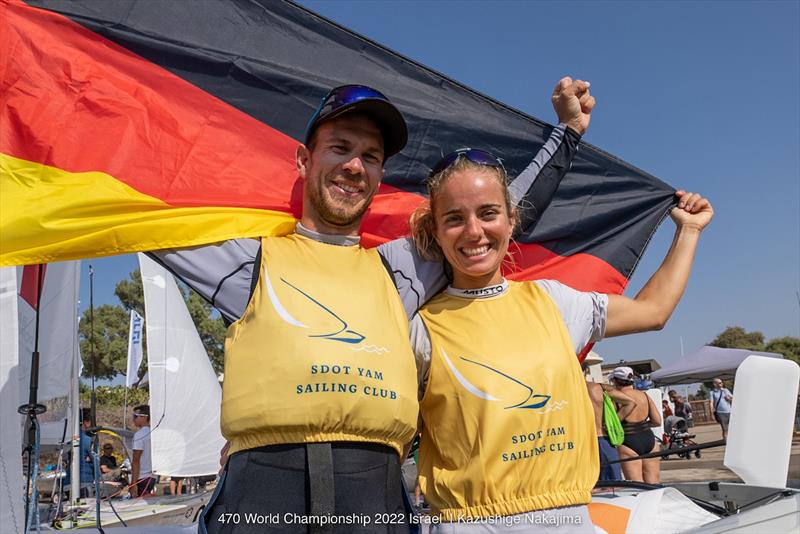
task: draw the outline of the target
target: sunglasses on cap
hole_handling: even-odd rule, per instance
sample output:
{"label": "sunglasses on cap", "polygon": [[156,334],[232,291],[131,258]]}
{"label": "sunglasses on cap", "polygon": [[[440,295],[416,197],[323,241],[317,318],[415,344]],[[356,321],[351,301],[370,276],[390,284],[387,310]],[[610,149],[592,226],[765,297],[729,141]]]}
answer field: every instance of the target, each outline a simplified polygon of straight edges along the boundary
{"label": "sunglasses on cap", "polygon": [[369,116],[376,121],[383,135],[385,154],[387,158],[401,151],[407,142],[407,126],[401,113],[389,100],[384,94],[370,87],[362,85],[342,85],[332,89],[323,97],[319,106],[308,122],[306,129],[305,142],[307,144],[318,125],[327,120],[332,119],[350,110],[359,111]]}
{"label": "sunglasses on cap", "polygon": [[475,164],[487,166],[501,169],[505,175],[506,172],[501,160],[489,152],[480,149],[462,148],[443,156],[434,166],[429,173],[429,178],[434,176],[442,172],[454,164],[462,157]]}
{"label": "sunglasses on cap", "polygon": [[367,86],[359,85],[344,85],[332,89],[322,100],[320,105],[315,113],[311,118],[309,122],[309,127],[315,123],[319,118],[323,118],[346,106],[349,106],[361,100],[368,99],[375,99],[389,102],[387,97],[378,91]]}

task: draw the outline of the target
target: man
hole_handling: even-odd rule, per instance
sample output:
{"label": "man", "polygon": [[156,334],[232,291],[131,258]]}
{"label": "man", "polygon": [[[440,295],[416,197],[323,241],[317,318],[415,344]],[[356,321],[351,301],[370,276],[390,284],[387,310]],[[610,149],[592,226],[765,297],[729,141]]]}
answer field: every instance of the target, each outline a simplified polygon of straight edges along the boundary
{"label": "man", "polygon": [[713,379],[713,388],[710,394],[710,398],[712,406],[712,414],[714,418],[721,426],[723,439],[727,439],[727,435],[730,417],[731,406],[733,398],[731,393],[728,389],[723,387],[723,381],[719,378]]}
{"label": "man", "polygon": [[688,423],[692,416],[692,411],[690,403],[685,400],[680,396],[679,396],[675,390],[668,390],[668,396],[674,407],[674,415],[684,419]]}
{"label": "man", "polygon": [[114,450],[112,443],[105,443],[102,448],[102,453],[100,459],[100,469],[102,474],[108,474],[113,470],[117,468],[117,461],[113,454]]}
{"label": "man", "polygon": [[[80,408],[81,425],[79,433],[80,460],[79,483],[81,486],[94,483],[94,471],[92,453],[92,439],[87,432],[91,426],[91,411],[87,408]],[[65,484],[71,484],[71,469],[67,469],[65,477]]]}
{"label": "man", "polygon": [[132,415],[134,425],[137,429],[133,438],[133,456],[131,470],[131,485],[129,491],[132,498],[143,496],[153,492],[156,480],[152,472],[150,429],[150,410],[148,405],[139,405],[134,408]]}
{"label": "man", "polygon": [[635,406],[631,398],[613,388],[604,389],[602,385],[589,380],[588,371],[588,366],[585,361],[582,367],[585,375],[587,388],[594,414],[595,427],[599,446],[600,464],[600,471],[599,480],[622,480],[621,467],[619,463],[611,463],[619,460],[619,453],[616,446],[612,445],[608,438],[605,427],[604,410],[604,393],[608,394],[616,404],[621,407],[620,414],[625,418]]}
{"label": "man", "polygon": [[108,481],[119,481],[121,477],[121,473],[115,456],[114,455],[114,446],[108,442],[102,446],[102,453],[99,459],[99,465],[102,479]]}
{"label": "man", "polygon": [[[295,517],[375,518],[376,514],[390,514],[403,524],[350,524],[333,527],[341,532],[408,532],[400,470],[401,451],[417,430],[417,375],[408,341],[407,317],[445,284],[441,265],[423,263],[408,240],[393,241],[377,251],[360,248],[358,232],[363,216],[379,187],[386,159],[402,150],[407,138],[405,121],[399,111],[379,92],[365,86],[343,86],[330,91],[309,123],[304,143],[297,148],[296,165],[303,182],[303,213],[294,235],[225,242],[213,247],[156,253],[155,258],[212,301],[232,325],[228,331],[221,425],[231,453],[217,491],[201,524],[201,531],[218,532],[229,514],[275,514],[281,520],[266,526],[237,526],[245,532],[296,532],[305,529],[290,521]],[[553,102],[562,123],[526,172],[518,188],[524,193],[532,183],[540,189],[534,209],[544,209],[571,161],[593,105],[586,83],[563,79],[554,91]],[[196,274],[198,263],[231,266],[224,287],[210,287]],[[312,524],[312,532],[329,532],[331,526]]]}

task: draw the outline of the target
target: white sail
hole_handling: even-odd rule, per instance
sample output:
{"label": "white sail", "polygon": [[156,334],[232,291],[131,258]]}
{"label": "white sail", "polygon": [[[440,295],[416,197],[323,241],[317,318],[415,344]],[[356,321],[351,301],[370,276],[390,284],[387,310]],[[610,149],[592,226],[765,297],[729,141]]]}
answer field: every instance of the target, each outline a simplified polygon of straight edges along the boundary
{"label": "white sail", "polygon": [[[40,303],[39,334],[39,349],[40,357],[38,395],[39,403],[46,405],[48,410],[39,417],[41,428],[41,443],[46,444],[57,444],[64,434],[64,422],[69,416],[68,398],[70,391],[70,379],[74,358],[78,357],[78,309],[80,261],[51,263],[46,266]],[[19,337],[19,404],[28,403],[31,355],[35,345],[36,323],[36,310],[20,295],[17,301]],[[24,271],[33,267],[17,267],[17,288],[21,289],[24,276],[32,276]],[[67,437],[72,433],[67,429]]]}
{"label": "white sail", "polygon": [[152,461],[153,472],[170,476],[194,476],[215,474],[219,467],[220,450],[224,443],[220,428],[221,389],[206,352],[186,307],[183,297],[172,276],[163,268],[142,254],[138,254],[144,288],[150,397]]}
{"label": "white sail", "polygon": [[0,268],[0,408],[0,429],[0,524],[10,533],[22,533],[24,526],[24,507],[22,497],[24,488],[21,458],[22,445],[21,418],[15,409],[20,405],[18,352],[17,289],[15,267]]}

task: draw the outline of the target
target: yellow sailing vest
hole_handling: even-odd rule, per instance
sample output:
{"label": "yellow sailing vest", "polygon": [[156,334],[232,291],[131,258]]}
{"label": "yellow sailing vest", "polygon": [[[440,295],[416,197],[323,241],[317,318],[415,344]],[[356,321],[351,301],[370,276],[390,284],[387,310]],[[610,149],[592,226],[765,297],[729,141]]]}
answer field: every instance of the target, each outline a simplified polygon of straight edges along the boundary
{"label": "yellow sailing vest", "polygon": [[409,344],[407,320],[400,298],[376,251],[354,246],[330,245],[294,234],[284,237],[263,237],[260,279],[242,318],[228,328],[225,347],[226,356],[221,419],[222,434],[231,441],[231,452],[272,444],[340,441],[381,443],[395,448],[399,454],[415,433],[418,413],[416,368]]}
{"label": "yellow sailing vest", "polygon": [[433,511],[449,522],[465,517],[490,517],[588,503],[599,472],[599,460],[592,408],[583,376],[561,314],[548,294],[533,282],[521,283],[510,281],[507,293],[487,299],[469,299],[442,293],[420,311],[431,338],[432,356],[429,379],[420,409],[425,424],[419,453],[420,484]]}

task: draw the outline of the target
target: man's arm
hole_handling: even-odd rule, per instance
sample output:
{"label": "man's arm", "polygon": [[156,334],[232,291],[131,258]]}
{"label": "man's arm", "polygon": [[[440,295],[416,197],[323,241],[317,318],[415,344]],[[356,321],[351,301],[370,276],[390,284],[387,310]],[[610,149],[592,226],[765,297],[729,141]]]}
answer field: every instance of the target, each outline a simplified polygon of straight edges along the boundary
{"label": "man's arm", "polygon": [[249,300],[253,278],[253,271],[260,248],[260,241],[256,239],[242,238],[204,246],[182,249],[170,249],[148,252],[147,255],[193,289],[221,313],[227,325],[241,317]]}
{"label": "man's arm", "polygon": [[671,216],[676,224],[676,231],[670,250],[659,268],[634,299],[618,295],[609,295],[608,312],[605,337],[617,336],[631,333],[662,329],[676,307],[686,287],[700,234],[713,216],[713,209],[709,201],[697,194],[678,191],[678,206],[672,210]]}

